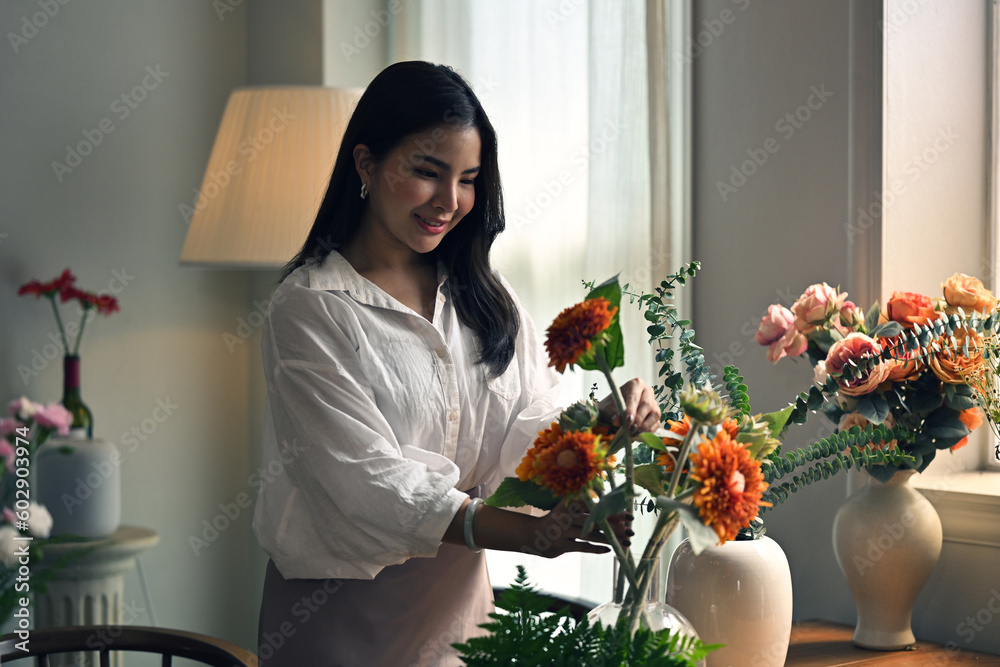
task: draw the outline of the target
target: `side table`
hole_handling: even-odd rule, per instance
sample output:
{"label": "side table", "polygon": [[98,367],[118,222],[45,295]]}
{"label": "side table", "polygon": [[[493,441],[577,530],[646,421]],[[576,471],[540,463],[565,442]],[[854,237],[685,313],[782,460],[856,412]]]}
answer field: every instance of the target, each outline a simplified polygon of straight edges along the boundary
{"label": "side table", "polygon": [[[99,540],[84,540],[45,546],[43,563],[50,564],[66,556],[72,557],[67,566],[57,569],[48,583],[46,593],[34,592],[34,625],[38,628],[99,624],[127,624],[136,622],[136,618],[124,618],[124,576],[135,567],[136,557],[154,547],[159,541],[159,535],[153,530],[130,526],[121,526],[111,537]],[[120,664],[121,654],[112,653],[112,664]],[[65,664],[77,664],[78,654],[65,654],[66,658],[74,657],[74,661]]]}
{"label": "side table", "polygon": [[931,667],[940,666],[957,667],[967,665],[1000,666],[1000,656],[958,649],[921,641],[917,641],[910,650],[885,652],[862,649],[852,645],[853,628],[827,622],[807,621],[793,625],[785,667],[876,667],[880,665],[900,667]]}

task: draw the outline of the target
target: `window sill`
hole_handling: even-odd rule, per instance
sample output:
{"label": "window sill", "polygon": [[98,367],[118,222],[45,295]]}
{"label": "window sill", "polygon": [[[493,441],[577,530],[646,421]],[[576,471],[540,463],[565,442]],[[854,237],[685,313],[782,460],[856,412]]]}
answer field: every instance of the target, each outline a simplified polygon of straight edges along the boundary
{"label": "window sill", "polygon": [[930,476],[918,475],[913,478],[912,484],[925,495],[935,507],[941,519],[945,541],[981,546],[1000,548],[1000,523],[995,519],[1000,513],[1000,472],[984,471],[954,472],[943,476]]}

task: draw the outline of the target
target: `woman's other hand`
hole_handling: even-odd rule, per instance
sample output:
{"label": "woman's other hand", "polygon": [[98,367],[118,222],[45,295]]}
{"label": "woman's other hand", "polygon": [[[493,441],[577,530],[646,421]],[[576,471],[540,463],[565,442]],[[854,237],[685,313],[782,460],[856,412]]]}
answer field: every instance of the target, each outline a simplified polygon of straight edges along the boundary
{"label": "woman's other hand", "polygon": [[[641,379],[636,378],[627,382],[620,388],[624,403],[626,417],[628,421],[632,432],[651,432],[657,430],[661,425],[661,412],[652,388]],[[617,427],[621,427],[621,419],[614,402],[613,396],[610,394],[599,403],[600,414],[602,418]]]}

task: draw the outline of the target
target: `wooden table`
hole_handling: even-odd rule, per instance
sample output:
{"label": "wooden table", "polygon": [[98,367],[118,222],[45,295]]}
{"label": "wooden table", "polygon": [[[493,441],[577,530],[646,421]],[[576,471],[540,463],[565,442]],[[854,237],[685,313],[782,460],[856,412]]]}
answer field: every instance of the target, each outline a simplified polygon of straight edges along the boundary
{"label": "wooden table", "polygon": [[959,667],[967,665],[1000,665],[1000,656],[949,648],[941,645],[918,641],[911,650],[886,652],[868,650],[855,647],[851,642],[853,628],[826,622],[810,621],[793,625],[785,667],[836,667],[853,666],[876,667],[881,665],[895,667]]}

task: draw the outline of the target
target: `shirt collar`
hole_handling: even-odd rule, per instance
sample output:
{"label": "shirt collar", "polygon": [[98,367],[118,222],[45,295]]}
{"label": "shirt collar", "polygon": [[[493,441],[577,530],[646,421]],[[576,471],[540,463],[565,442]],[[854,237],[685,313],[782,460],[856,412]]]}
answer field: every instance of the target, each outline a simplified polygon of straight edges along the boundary
{"label": "shirt collar", "polygon": [[[359,274],[349,262],[337,250],[331,250],[322,264],[308,269],[308,288],[326,291],[344,291],[357,301],[380,307],[408,311],[404,306],[373,283]],[[437,296],[441,295],[448,276],[447,271],[441,259],[437,257]]]}

